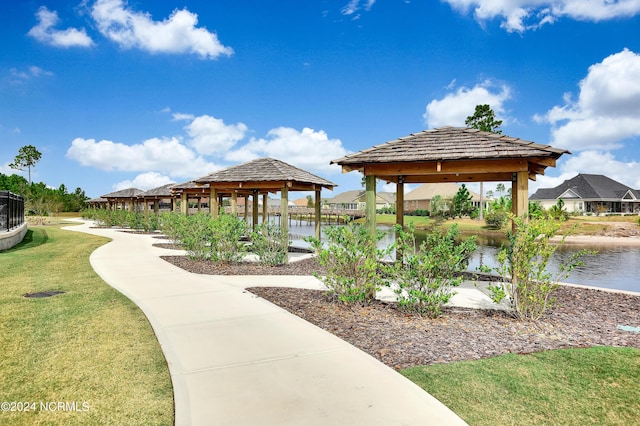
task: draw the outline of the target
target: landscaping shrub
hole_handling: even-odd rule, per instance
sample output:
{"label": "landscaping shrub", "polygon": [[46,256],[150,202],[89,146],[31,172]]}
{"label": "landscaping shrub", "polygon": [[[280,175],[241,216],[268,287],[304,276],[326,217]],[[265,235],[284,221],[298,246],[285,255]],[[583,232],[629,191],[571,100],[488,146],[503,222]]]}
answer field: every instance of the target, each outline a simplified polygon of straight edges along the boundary
{"label": "landscaping shrub", "polygon": [[532,219],[527,223],[521,218],[514,218],[515,231],[508,234],[509,244],[501,249],[497,257],[498,266],[494,269],[504,278],[502,282],[489,286],[493,301],[499,303],[506,297],[510,298],[515,316],[520,319],[533,320],[539,319],[555,302],[554,294],[559,286],[558,282],[566,278],[574,268],[583,265],[581,258],[586,254],[593,254],[593,251],[583,250],[573,254],[564,262],[558,264],[558,272],[554,275],[547,270],[550,259],[558,246],[549,242],[550,238],[554,236],[560,226],[558,222],[552,220],[538,219]]}
{"label": "landscaping shrub", "polygon": [[250,235],[251,241],[251,251],[259,256],[261,264],[272,266],[277,266],[287,263],[288,259],[288,252],[289,242],[287,233],[283,232],[282,228],[268,222],[258,225]]}
{"label": "landscaping shrub", "polygon": [[498,209],[489,211],[484,217],[487,228],[497,230],[501,229],[502,227],[506,225],[509,216],[508,213],[501,209]]}
{"label": "landscaping shrub", "polygon": [[329,227],[325,229],[327,244],[326,249],[319,239],[311,237],[305,238],[317,252],[320,264],[326,268],[326,276],[314,275],[321,280],[326,286],[330,295],[343,302],[357,302],[366,304],[375,299],[376,292],[380,289],[384,282],[378,271],[378,260],[384,257],[388,251],[378,249],[377,244],[385,234],[379,230],[373,237],[367,228],[352,222],[348,225],[337,227]]}
{"label": "landscaping shrub", "polygon": [[210,257],[212,261],[235,262],[241,261],[247,253],[247,245],[242,239],[246,236],[247,232],[246,223],[241,219],[234,215],[228,214],[222,214],[215,219],[211,220],[211,216],[207,215],[210,219],[209,235]]}
{"label": "landscaping shrub", "polygon": [[402,260],[383,267],[384,271],[391,280],[390,284],[396,294],[399,306],[404,310],[422,315],[425,314],[433,318],[441,315],[442,307],[455,293],[451,288],[459,286],[463,279],[461,272],[466,270],[470,254],[476,249],[475,237],[471,237],[459,243],[454,240],[458,234],[457,224],[450,227],[448,231],[442,232],[437,231],[427,235],[426,240],[417,248],[415,236],[415,229],[411,225],[406,232],[401,226],[395,225],[398,238],[396,247],[402,254]]}
{"label": "landscaping shrub", "polygon": [[213,237],[212,226],[212,217],[207,213],[199,212],[193,215],[178,215],[179,219],[178,230],[178,239],[187,252],[187,256],[196,260],[212,259],[212,241]]}

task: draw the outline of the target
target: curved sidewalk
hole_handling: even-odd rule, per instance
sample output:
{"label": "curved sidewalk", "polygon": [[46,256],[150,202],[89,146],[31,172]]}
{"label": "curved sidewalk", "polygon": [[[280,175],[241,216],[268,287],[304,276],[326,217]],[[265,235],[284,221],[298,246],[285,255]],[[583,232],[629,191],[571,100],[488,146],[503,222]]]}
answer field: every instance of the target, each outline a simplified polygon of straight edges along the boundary
{"label": "curved sidewalk", "polygon": [[320,288],[321,283],[313,277],[299,276],[212,276],[189,273],[159,258],[176,252],[151,246],[158,240],[149,235],[134,234],[107,229],[91,228],[92,221],[65,229],[109,237],[113,241],[95,250],[90,257],[93,268],[107,283],[124,294],[140,307],[151,323],[167,360],[174,388],[176,425],[462,425],[467,424],[441,403],[409,380],[369,355],[331,334],[244,290],[248,286],[280,286]]}

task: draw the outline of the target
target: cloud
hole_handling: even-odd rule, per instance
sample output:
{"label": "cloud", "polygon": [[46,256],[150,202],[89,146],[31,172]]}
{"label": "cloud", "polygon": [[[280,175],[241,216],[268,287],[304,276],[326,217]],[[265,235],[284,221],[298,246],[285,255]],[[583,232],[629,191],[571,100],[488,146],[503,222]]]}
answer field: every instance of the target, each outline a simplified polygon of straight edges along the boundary
{"label": "cloud", "polygon": [[229,125],[225,124],[223,120],[207,115],[198,116],[194,118],[188,114],[174,114],[174,120],[186,120],[193,119],[190,123],[185,126],[185,130],[191,138],[189,144],[196,149],[197,153],[208,155],[215,155],[221,157],[239,141],[243,139],[248,129],[245,124],[240,123]]}
{"label": "cloud", "polygon": [[318,131],[308,128],[304,128],[300,131],[287,127],[279,127],[268,131],[266,138],[252,138],[248,143],[236,150],[228,153],[225,158],[227,161],[244,162],[263,157],[272,157],[309,171],[340,172],[339,166],[328,164],[333,160],[343,156],[348,153],[339,139],[330,139],[325,131]]}
{"label": "cloud", "polygon": [[[364,2],[364,5],[361,5],[361,0],[350,0],[348,4],[347,4],[341,9],[341,13],[346,16],[354,15],[358,11],[362,9],[369,11],[375,3],[375,0],[368,0]],[[356,18],[360,16],[356,14],[354,19],[358,19]]]}
{"label": "cloud", "polygon": [[35,78],[46,77],[50,77],[54,75],[54,73],[43,69],[39,67],[35,66],[31,66],[24,70],[19,70],[16,68],[10,68],[11,82],[17,84],[24,83]]}
{"label": "cloud", "polygon": [[68,28],[64,30],[57,30],[53,28],[60,21],[56,11],[50,11],[47,7],[41,6],[36,13],[38,24],[30,29],[28,35],[43,43],[58,47],[89,47],[93,46],[94,42],[87,34],[84,28],[79,30],[75,28]]}
{"label": "cloud", "polygon": [[608,150],[622,147],[625,140],[640,136],[640,55],[625,49],[620,52],[609,56],[601,62],[589,67],[588,74],[579,84],[580,91],[577,101],[573,101],[569,94],[565,95],[565,105],[555,106],[544,115],[533,117],[539,122],[549,122],[552,126],[552,145],[573,150]]}
{"label": "cloud", "polygon": [[[425,123],[429,128],[433,128],[445,126],[465,126],[465,122],[466,118],[474,114],[475,107],[480,104],[489,104],[496,115],[496,119],[504,119],[505,110],[504,103],[511,98],[511,90],[506,84],[496,88],[491,81],[488,80],[471,88],[465,87],[458,88],[455,92],[447,94],[444,98],[437,100],[433,100],[427,104],[425,112],[423,116]],[[447,88],[452,90],[451,84]]]}
{"label": "cloud", "polygon": [[131,188],[137,188],[143,190],[147,190],[159,187],[170,183],[174,183],[176,182],[169,177],[156,172],[146,172],[137,176],[132,180],[127,180],[116,183],[113,187],[114,191]]}
{"label": "cloud", "polygon": [[234,49],[221,44],[216,34],[195,26],[198,22],[198,15],[185,9],[173,11],[169,18],[162,21],[154,21],[149,14],[135,11],[129,8],[123,0],[97,0],[91,11],[91,15],[96,22],[98,29],[104,36],[118,44],[123,48],[137,48],[153,53],[190,53],[195,54],[205,59],[215,59],[222,55],[230,56]]}
{"label": "cloud", "polygon": [[640,11],[640,0],[594,0],[588,1],[580,0],[443,0],[451,5],[453,9],[465,14],[472,10],[476,20],[482,24],[497,17],[502,20],[500,26],[509,32],[523,32],[527,30],[538,28],[546,24],[551,24],[563,17],[577,20],[599,22],[599,21],[631,17],[637,15]]}
{"label": "cloud", "polygon": [[175,138],[154,138],[146,140],[142,143],[131,146],[106,140],[97,141],[93,139],[75,138],[65,156],[84,166],[92,167],[106,171],[157,171],[167,173],[172,176],[191,178],[207,174],[220,167],[207,161],[182,144]]}

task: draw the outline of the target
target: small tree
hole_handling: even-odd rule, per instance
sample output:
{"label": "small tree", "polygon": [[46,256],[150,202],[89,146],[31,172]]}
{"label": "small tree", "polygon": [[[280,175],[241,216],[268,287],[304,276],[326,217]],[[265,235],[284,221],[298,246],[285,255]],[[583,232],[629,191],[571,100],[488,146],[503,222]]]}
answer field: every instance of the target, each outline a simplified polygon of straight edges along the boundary
{"label": "small tree", "polygon": [[29,186],[31,183],[31,168],[35,166],[40,159],[42,154],[32,145],[27,145],[20,148],[17,156],[15,157],[14,162],[8,165],[13,169],[23,171],[26,167],[28,171],[28,178]]}
{"label": "small tree", "polygon": [[453,201],[453,215],[463,217],[461,216],[471,215],[474,209],[471,203],[472,197],[468,189],[465,184],[462,184],[460,188],[454,196]]}

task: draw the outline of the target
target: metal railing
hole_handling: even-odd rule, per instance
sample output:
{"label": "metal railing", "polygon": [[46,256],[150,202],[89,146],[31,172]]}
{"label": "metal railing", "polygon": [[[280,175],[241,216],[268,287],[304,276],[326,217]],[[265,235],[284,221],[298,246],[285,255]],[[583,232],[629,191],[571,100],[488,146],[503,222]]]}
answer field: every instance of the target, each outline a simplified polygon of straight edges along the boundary
{"label": "metal railing", "polygon": [[24,199],[22,196],[6,191],[0,191],[0,231],[9,231],[20,226],[24,223]]}

